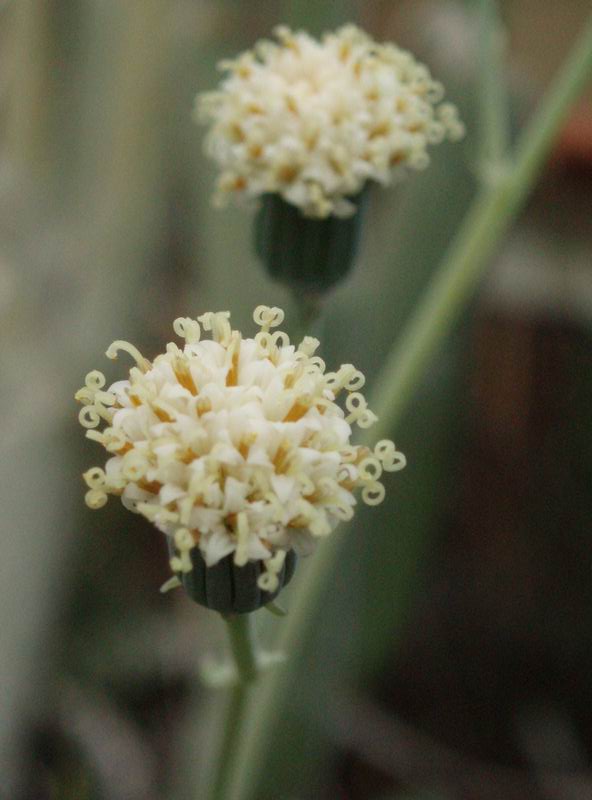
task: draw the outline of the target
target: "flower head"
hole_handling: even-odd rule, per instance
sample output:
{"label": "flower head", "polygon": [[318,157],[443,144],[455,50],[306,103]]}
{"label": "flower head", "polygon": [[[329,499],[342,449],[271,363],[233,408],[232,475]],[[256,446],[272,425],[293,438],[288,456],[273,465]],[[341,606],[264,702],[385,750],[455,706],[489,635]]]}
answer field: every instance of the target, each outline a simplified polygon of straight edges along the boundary
{"label": "flower head", "polygon": [[429,162],[428,145],[463,137],[464,128],[453,105],[441,102],[444,88],[432,79],[427,68],[394,44],[378,44],[358,27],[349,25],[327,34],[319,41],[303,32],[294,33],[284,26],[275,30],[277,41],[261,41],[233,61],[223,61],[220,66],[227,74],[219,89],[197,97],[197,117],[211,126],[206,141],[207,152],[220,165],[217,200],[223,204],[228,197],[251,198],[274,192],[312,217],[347,216],[355,212],[355,206],[347,198],[359,193],[368,180],[387,185],[410,169],[424,169]]}
{"label": "flower head", "polygon": [[[253,315],[261,330],[250,340],[231,328],[229,312],[207,313],[197,319],[176,319],[173,330],[186,341],[181,349],[172,343],[150,363],[130,343],[115,341],[106,352],[111,359],[124,350],[136,361],[127,378],[105,388],[105,377],[98,371],[90,372],[75,398],[83,404],[79,418],[89,438],[98,442],[111,454],[104,467],[93,467],[84,474],[87,506],[96,510],[106,503],[108,494],[119,495],[125,507],[144,516],[171,539],[172,551],[171,568],[177,575],[192,571],[192,549],[198,548],[208,568],[230,555],[238,568],[254,561],[264,564],[258,585],[263,591],[274,592],[287,552],[307,553],[340,521],[353,517],[357,488],[368,505],[380,503],[384,495],[381,472],[401,469],[406,461],[391,441],[381,440],[373,450],[349,443],[354,422],[364,429],[376,421],[360,391],[365,377],[349,363],[335,372],[326,372],[323,360],[314,354],[319,340],[306,336],[296,348],[283,331],[271,332],[285,317],[281,309],[258,306]],[[202,331],[211,332],[211,340],[202,340]],[[338,403],[343,397],[345,410]]]}

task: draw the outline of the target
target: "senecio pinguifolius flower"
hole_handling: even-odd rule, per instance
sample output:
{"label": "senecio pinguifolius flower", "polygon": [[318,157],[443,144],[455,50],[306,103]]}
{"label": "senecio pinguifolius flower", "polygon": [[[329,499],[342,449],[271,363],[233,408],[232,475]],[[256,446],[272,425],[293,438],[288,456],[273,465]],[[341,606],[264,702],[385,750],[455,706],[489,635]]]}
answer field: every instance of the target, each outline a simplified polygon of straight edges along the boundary
{"label": "senecio pinguifolius flower", "polygon": [[[360,392],[365,377],[349,363],[334,372],[326,372],[323,360],[315,354],[320,341],[307,336],[295,347],[283,331],[272,332],[285,318],[281,309],[258,306],[253,317],[260,330],[252,339],[231,328],[229,312],[207,313],[197,319],[181,318],[174,322],[175,333],[185,341],[182,348],[170,342],[165,352],[149,362],[132,344],[116,340],[105,353],[112,359],[125,350],[135,362],[126,378],[106,388],[104,374],[92,370],[75,398],[84,405],[78,417],[88,437],[102,445],[110,455],[105,465],[90,468],[83,476],[88,488],[85,499],[91,510],[103,507],[109,494],[120,496],[125,507],[144,516],[169,538],[172,571],[182,579],[200,563],[206,574],[226,558],[234,569],[257,565],[256,586],[267,596],[276,592],[287,555],[306,554],[341,521],[352,518],[358,489],[365,504],[376,505],[385,497],[380,473],[401,469],[406,461],[391,441],[382,440],[372,449],[350,444],[353,423],[367,429],[376,419]],[[211,339],[203,340],[202,332],[211,332]]]}
{"label": "senecio pinguifolius flower", "polygon": [[348,25],[317,40],[305,33],[278,27],[275,31],[277,41],[262,40],[234,60],[221,62],[220,68],[227,74],[218,90],[197,95],[196,118],[210,125],[205,148],[221,169],[216,200],[223,205],[229,197],[248,199],[275,192],[310,218],[346,217],[356,212],[354,198],[370,180],[387,186],[410,169],[421,170],[429,164],[428,145],[461,138],[465,132],[454,105],[441,102],[444,94],[442,85],[431,78],[428,68],[394,44],[379,44],[355,25]]}

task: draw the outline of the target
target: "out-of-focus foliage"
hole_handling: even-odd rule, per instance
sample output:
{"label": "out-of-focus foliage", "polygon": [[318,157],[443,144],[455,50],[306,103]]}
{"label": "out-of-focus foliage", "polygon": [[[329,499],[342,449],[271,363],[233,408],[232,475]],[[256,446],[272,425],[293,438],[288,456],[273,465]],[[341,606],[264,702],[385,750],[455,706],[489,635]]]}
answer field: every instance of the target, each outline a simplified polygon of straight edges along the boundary
{"label": "out-of-focus foliage", "polygon": [[[93,444],[82,439],[72,395],[89,369],[103,365],[110,379],[119,373],[101,355],[114,338],[133,339],[147,354],[161,350],[175,316],[229,308],[238,327],[250,329],[251,308],[262,302],[294,309],[286,290],[269,282],[252,252],[252,211],[212,209],[213,166],[201,155],[201,132],[190,119],[195,92],[215,86],[217,61],[251,45],[280,22],[318,32],[350,20],[414,50],[446,84],[470,131],[464,147],[442,146],[428,171],[391,192],[374,191],[357,270],[328,300],[320,353],[330,365],[352,360],[372,380],[435,269],[471,197],[475,180],[474,4],[449,2],[302,2],[177,0],[24,0],[0,5],[0,408],[2,540],[0,575],[0,771],[9,797],[24,776],[29,795],[107,799],[194,798],[215,739],[218,704],[197,687],[197,662],[206,653],[224,650],[217,621],[179,597],[162,598],[156,590],[168,573],[162,538],[115,503],[95,515],[85,510],[80,472],[95,460]],[[521,695],[507,716],[520,732],[514,736],[501,723],[490,739],[475,696],[484,691],[472,667],[471,630],[453,613],[465,603],[504,624],[479,629],[481,636],[511,640],[495,657],[531,661],[534,638],[546,665],[560,662],[563,647],[569,655],[568,677],[589,672],[590,636],[568,618],[589,619],[589,584],[577,571],[578,588],[549,563],[567,550],[574,575],[585,549],[588,510],[590,368],[588,353],[590,227],[576,212],[557,230],[556,199],[567,184],[564,208],[578,191],[590,201],[590,185],[562,174],[542,187],[538,199],[505,251],[490,291],[442,350],[395,438],[410,462],[379,511],[362,515],[330,585],[313,640],[302,644],[299,677],[268,760],[262,798],[387,796],[422,799],[455,797],[463,781],[444,767],[426,776],[397,759],[358,711],[358,698],[400,709],[464,755],[540,770],[541,737],[589,782],[590,730],[572,714],[590,687],[582,680],[551,703],[542,678]],[[511,74],[519,119],[540,87],[534,66],[558,61],[588,6],[583,0],[559,4],[514,0],[503,4],[514,53]],[[531,476],[541,453],[561,452],[563,482],[551,484],[544,470],[521,512],[532,527],[517,525],[509,488],[493,492],[495,442],[513,443],[527,428],[535,438],[521,440],[515,471]],[[443,723],[426,709],[447,661],[439,651],[435,620],[448,620],[467,656],[472,688],[450,682],[452,698]],[[556,379],[569,387],[559,428],[553,415],[553,447],[541,448],[546,428],[522,423],[540,413],[551,387],[539,379],[543,397],[517,391],[542,372],[540,351],[561,364]],[[516,321],[531,316],[548,321],[550,339],[563,347],[543,349],[515,332]],[[435,751],[408,730],[401,735],[420,763]],[[546,581],[527,569],[534,525],[544,541],[535,560]],[[509,693],[512,670],[504,673],[488,697],[488,710]],[[467,498],[467,471],[476,476],[467,452],[489,468]],[[589,175],[590,163],[572,154],[555,169]],[[484,798],[495,797],[496,774],[485,769]],[[519,776],[502,773],[503,786],[536,786]],[[276,621],[259,613],[260,633],[270,638]],[[555,616],[541,599],[549,589],[560,607]],[[478,539],[488,497],[487,547]],[[422,704],[414,697],[411,673],[429,700]],[[487,325],[492,309],[507,322],[499,328]],[[528,595],[530,615],[522,608],[516,580]],[[570,334],[558,339],[557,313]],[[450,592],[446,569],[461,577]],[[505,374],[509,387],[482,376]],[[490,349],[476,347],[476,330]],[[510,359],[520,342],[524,359]],[[470,703],[473,728],[463,716]],[[415,629],[427,617],[425,636]],[[480,774],[471,760],[466,774]],[[491,356],[499,346],[503,365]]]}

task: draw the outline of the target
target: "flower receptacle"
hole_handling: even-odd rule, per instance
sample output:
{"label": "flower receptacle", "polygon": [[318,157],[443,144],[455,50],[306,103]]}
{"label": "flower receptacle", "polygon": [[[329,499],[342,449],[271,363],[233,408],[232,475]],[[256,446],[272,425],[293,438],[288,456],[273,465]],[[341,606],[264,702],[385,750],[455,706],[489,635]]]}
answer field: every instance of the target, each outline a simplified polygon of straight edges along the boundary
{"label": "flower receptacle", "polygon": [[[294,574],[297,562],[297,557],[293,550],[288,551],[281,570],[277,575],[278,581],[277,588],[273,591],[263,591],[258,584],[259,579],[265,571],[263,563],[256,561],[249,561],[243,566],[237,566],[234,562],[232,555],[226,556],[213,566],[207,567],[199,548],[194,548],[191,552],[192,571],[177,574],[189,597],[197,603],[225,615],[242,614],[253,612],[273,601],[290,581]],[[172,556],[176,555],[174,545],[170,542],[169,551]]]}
{"label": "flower receptacle", "polygon": [[305,216],[299,208],[288,203],[276,194],[268,194],[264,196],[256,218],[254,232],[256,253],[271,278],[299,292],[314,294],[323,294],[347,277],[352,268],[358,253],[367,198],[367,189],[348,200],[356,206],[355,213],[347,217],[329,216],[323,219]]}

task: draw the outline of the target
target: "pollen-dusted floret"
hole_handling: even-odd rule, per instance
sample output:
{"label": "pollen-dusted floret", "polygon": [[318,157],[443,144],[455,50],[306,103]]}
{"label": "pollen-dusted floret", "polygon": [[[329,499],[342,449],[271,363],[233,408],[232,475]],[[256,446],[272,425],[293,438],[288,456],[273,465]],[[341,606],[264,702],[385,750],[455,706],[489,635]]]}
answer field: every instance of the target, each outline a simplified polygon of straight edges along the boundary
{"label": "pollen-dusted floret", "polygon": [[379,44],[355,25],[348,25],[317,40],[303,32],[294,33],[285,27],[276,28],[276,41],[261,41],[232,61],[223,61],[220,66],[227,74],[218,90],[197,95],[196,118],[210,125],[205,149],[221,168],[216,199],[222,205],[231,197],[252,198],[268,193],[276,193],[311,217],[346,216],[353,214],[356,206],[347,199],[359,193],[368,180],[387,185],[410,169],[423,169],[429,164],[428,146],[446,139],[457,140],[463,136],[464,128],[453,105],[441,102],[444,92],[442,85],[432,79],[427,68],[394,44]]}
{"label": "pollen-dusted floret", "polygon": [[[182,348],[172,343],[151,363],[131,344],[117,340],[106,352],[111,359],[124,350],[136,361],[127,378],[105,388],[105,377],[98,371],[90,372],[75,398],[83,404],[79,417],[88,437],[102,444],[111,456],[103,467],[92,467],[83,476],[88,488],[85,501],[92,510],[104,506],[109,494],[118,495],[127,508],[141,514],[169,537],[173,546],[172,570],[178,574],[192,571],[191,551],[197,546],[209,567],[231,554],[236,567],[258,560],[265,567],[258,584],[265,592],[274,592],[287,551],[309,552],[320,538],[328,535],[339,521],[353,517],[356,489],[368,505],[380,503],[384,496],[381,473],[401,469],[406,461],[390,440],[380,441],[374,449],[350,444],[353,422],[364,428],[376,421],[361,392],[365,377],[349,363],[334,372],[326,372],[323,360],[315,354],[319,341],[306,336],[296,348],[285,333],[272,330],[284,321],[281,309],[258,306],[253,316],[260,330],[251,340],[232,329],[228,312],[206,313],[196,320],[184,318],[174,321],[174,331],[186,341]],[[202,331],[211,332],[211,339],[202,339]]]}

